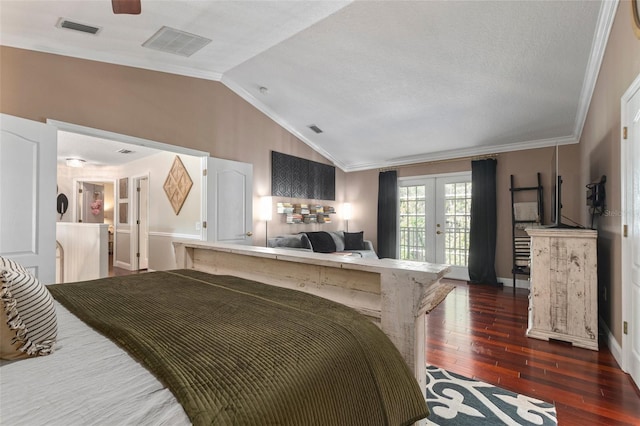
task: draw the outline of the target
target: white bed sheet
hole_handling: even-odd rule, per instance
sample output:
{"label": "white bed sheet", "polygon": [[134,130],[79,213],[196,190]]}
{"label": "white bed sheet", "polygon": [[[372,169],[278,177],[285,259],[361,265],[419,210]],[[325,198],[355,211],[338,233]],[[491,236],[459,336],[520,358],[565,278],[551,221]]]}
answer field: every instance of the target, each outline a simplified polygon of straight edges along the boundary
{"label": "white bed sheet", "polygon": [[172,393],[141,365],[110,340],[95,331],[56,302],[56,311],[58,319],[58,340],[55,352],[48,356],[12,361],[0,360],[0,425],[28,426],[51,425],[189,425],[190,421]]}

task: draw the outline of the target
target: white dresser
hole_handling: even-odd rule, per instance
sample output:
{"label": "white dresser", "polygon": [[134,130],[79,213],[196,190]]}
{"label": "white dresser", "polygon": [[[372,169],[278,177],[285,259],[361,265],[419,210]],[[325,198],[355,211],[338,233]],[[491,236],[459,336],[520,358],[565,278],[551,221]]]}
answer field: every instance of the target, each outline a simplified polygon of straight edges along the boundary
{"label": "white dresser", "polygon": [[529,305],[527,336],[545,340],[554,339],[569,342],[576,346],[598,351],[597,268],[597,231],[593,230],[554,228],[535,228],[526,230],[531,237],[531,285]]}

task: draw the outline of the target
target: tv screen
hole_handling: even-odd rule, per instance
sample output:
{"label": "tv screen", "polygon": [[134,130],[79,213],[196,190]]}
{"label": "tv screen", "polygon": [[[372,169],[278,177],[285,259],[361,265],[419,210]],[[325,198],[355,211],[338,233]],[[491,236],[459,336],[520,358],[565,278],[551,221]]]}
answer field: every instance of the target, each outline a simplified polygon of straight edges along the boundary
{"label": "tv screen", "polygon": [[551,203],[551,216],[550,214],[551,225],[559,225],[561,221],[561,190],[562,178],[558,174],[558,154],[559,152],[558,145],[556,145],[552,157],[552,180]]}
{"label": "tv screen", "polygon": [[580,228],[580,226],[567,225],[562,222],[562,186],[563,180],[558,171],[559,170],[558,165],[559,161],[558,154],[558,146],[556,145],[554,150],[552,170],[553,182],[553,188],[551,194],[551,223],[547,228]]}
{"label": "tv screen", "polygon": [[554,176],[554,185],[552,193],[551,214],[551,224],[557,226],[561,224],[562,220],[562,212],[561,214],[562,206],[561,196],[562,176]]}

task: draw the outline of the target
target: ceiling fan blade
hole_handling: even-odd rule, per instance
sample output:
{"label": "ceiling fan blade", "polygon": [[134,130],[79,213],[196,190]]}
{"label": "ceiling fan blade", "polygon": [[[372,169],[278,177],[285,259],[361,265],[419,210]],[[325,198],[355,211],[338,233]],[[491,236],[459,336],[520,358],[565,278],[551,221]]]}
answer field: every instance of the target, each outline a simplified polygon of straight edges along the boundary
{"label": "ceiling fan blade", "polygon": [[113,13],[118,14],[141,14],[141,0],[112,0],[112,5]]}

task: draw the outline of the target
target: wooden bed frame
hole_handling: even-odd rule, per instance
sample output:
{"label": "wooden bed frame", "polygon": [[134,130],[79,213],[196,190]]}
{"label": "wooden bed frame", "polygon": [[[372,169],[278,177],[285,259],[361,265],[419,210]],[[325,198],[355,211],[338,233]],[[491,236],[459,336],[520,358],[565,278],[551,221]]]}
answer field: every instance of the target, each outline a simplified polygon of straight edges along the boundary
{"label": "wooden bed frame", "polygon": [[367,259],[345,254],[324,254],[283,249],[194,241],[175,241],[176,267],[197,270],[214,274],[235,276],[277,286],[295,289],[323,297],[354,308],[377,323],[398,349],[424,392],[426,384],[425,351],[425,301],[450,268],[446,265],[388,259]]}

